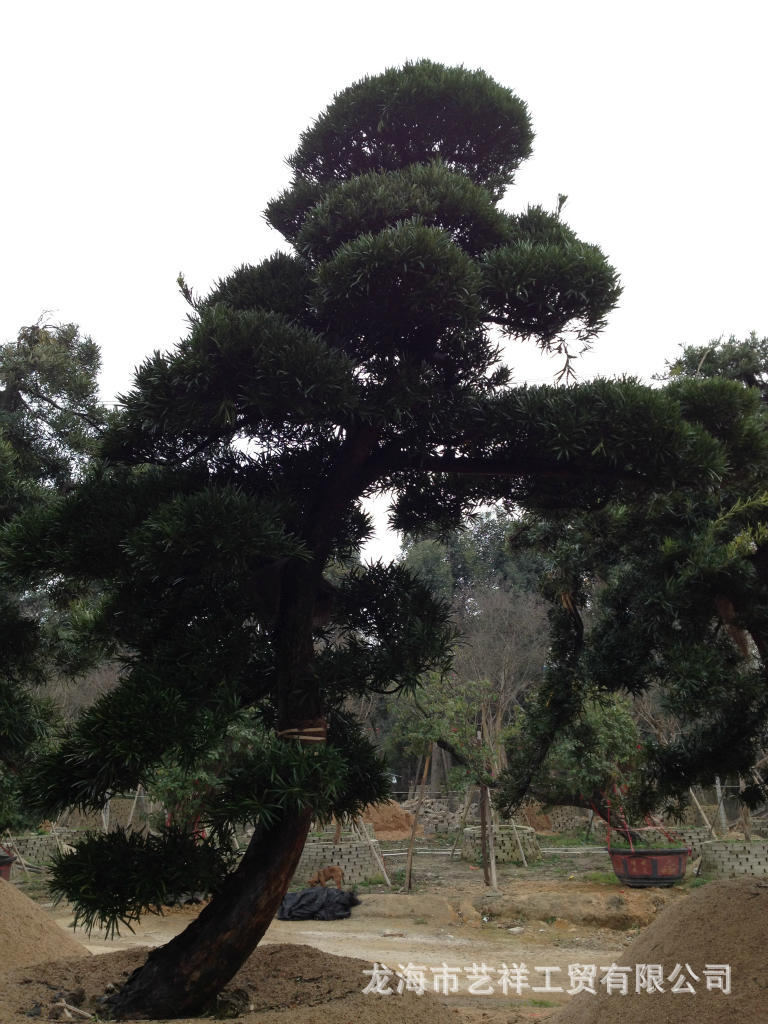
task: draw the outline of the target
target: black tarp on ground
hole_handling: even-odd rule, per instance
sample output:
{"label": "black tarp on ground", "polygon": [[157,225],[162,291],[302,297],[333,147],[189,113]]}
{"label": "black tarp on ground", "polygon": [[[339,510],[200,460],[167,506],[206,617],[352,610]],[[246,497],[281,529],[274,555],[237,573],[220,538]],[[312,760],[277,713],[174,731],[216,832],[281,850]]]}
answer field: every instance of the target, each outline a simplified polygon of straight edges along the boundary
{"label": "black tarp on ground", "polygon": [[277,914],[278,920],[333,920],[347,918],[351,915],[351,908],[361,903],[354,893],[332,888],[325,888],[318,886],[285,895]]}

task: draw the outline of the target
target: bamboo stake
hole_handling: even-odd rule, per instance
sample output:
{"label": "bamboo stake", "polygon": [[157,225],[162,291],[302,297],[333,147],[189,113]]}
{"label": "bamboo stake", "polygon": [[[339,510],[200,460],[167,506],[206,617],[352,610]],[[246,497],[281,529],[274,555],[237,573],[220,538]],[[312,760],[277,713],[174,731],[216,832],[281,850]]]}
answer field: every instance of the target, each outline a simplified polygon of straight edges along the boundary
{"label": "bamboo stake", "polygon": [[70,1019],[74,1019],[74,1015],[90,1020],[94,1019],[93,1015],[61,999],[53,1004],[51,1008],[61,1009],[68,1015]]}
{"label": "bamboo stake", "polygon": [[126,829],[130,829],[134,815],[141,790],[141,784],[138,784],[136,790],[134,799],[129,816],[128,823],[127,821]]}
{"label": "bamboo stake", "polygon": [[523,866],[527,868],[528,866],[527,860],[519,834],[517,824],[514,818],[512,818],[512,823],[513,831],[521,858]]}
{"label": "bamboo stake", "polygon": [[716,814],[719,814],[720,822],[723,833],[727,833],[728,829],[728,825],[725,814],[725,810],[723,806],[723,801],[726,794],[726,787],[721,785],[719,775],[715,775],[715,783],[716,793],[718,797],[718,802]]}
{"label": "bamboo stake", "polygon": [[694,792],[693,787],[689,787],[689,792],[697,810],[714,839],[717,838],[716,832],[707,817],[703,809]]}
{"label": "bamboo stake", "polygon": [[450,859],[452,860],[457,846],[460,839],[463,839],[463,833],[466,826],[466,821],[471,800],[471,797],[474,786],[468,785],[463,808],[461,820],[458,832],[450,853]]}
{"label": "bamboo stake", "polygon": [[431,756],[431,752],[426,755],[425,765],[419,792],[418,802],[414,812],[414,817],[409,844],[406,864],[405,885],[406,890],[411,891],[411,884],[413,851],[419,814],[423,800],[429,771]]}
{"label": "bamboo stake", "polygon": [[108,832],[109,828],[110,810],[110,801],[109,797],[101,810],[101,814],[103,830],[104,833]]}
{"label": "bamboo stake", "polygon": [[420,754],[417,763],[417,768],[414,779],[413,786],[409,785],[409,800],[415,798],[419,777],[422,771],[423,758]]}
{"label": "bamboo stake", "polygon": [[[363,837],[368,844],[372,854],[383,875],[386,884],[390,889],[392,886],[382,856],[374,841],[369,834],[367,829],[361,817],[358,817],[354,824],[360,836]],[[339,819],[339,828],[341,823]]]}
{"label": "bamboo stake", "polygon": [[590,809],[589,814],[588,822],[585,834],[585,842],[589,839],[592,829],[594,821],[595,815],[594,811]]}
{"label": "bamboo stake", "polygon": [[21,854],[18,847],[15,843],[9,829],[6,833],[9,845],[14,851],[28,879],[31,879],[31,874],[25,860]]}

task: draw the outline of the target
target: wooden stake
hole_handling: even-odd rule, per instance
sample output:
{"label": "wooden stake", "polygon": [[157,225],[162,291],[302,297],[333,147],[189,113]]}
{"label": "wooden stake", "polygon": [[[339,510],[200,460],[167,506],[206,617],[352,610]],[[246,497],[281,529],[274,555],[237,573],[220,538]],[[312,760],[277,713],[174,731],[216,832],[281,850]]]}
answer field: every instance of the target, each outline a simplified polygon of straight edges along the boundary
{"label": "wooden stake", "polygon": [[728,830],[728,825],[725,814],[725,810],[723,806],[723,801],[726,794],[726,788],[721,786],[719,775],[715,775],[715,786],[718,799],[717,812],[719,815],[722,832],[725,834]]}
{"label": "wooden stake", "polygon": [[28,879],[30,879],[31,875],[28,867],[16,844],[14,843],[13,838],[9,830],[7,829],[6,834],[8,838],[8,844],[14,851]]}
{"label": "wooden stake", "polygon": [[126,829],[130,829],[134,815],[141,790],[141,784],[138,784],[127,824]]}
{"label": "wooden stake", "polygon": [[452,861],[458,842],[463,839],[463,832],[466,826],[466,821],[471,800],[472,791],[475,787],[470,784],[467,788],[461,820],[458,832],[450,853],[450,858]]}
{"label": "wooden stake", "polygon": [[52,1004],[52,1008],[61,1008],[71,1020],[74,1014],[84,1019],[93,1020],[93,1015],[73,1005],[68,1003],[62,999]]}
{"label": "wooden stake", "polygon": [[406,863],[405,886],[406,890],[410,891],[412,887],[412,863],[418,818],[424,797],[425,790],[429,772],[431,757],[431,752],[426,755],[423,774],[420,787],[418,802],[414,812],[414,816],[408,850]]}
{"label": "wooden stake", "polygon": [[692,799],[697,810],[714,839],[717,838],[716,832],[707,817],[701,805],[696,796],[692,787],[689,787],[689,792]]}
{"label": "wooden stake", "polygon": [[512,817],[512,826],[515,837],[522,862],[522,865],[527,868],[528,866],[526,857],[520,837],[515,819]]}
{"label": "wooden stake", "polygon": [[[391,882],[387,873],[383,858],[373,839],[370,835],[360,815],[353,824],[359,834],[368,844],[375,861],[381,871],[387,886],[391,888]],[[339,820],[339,829],[341,824]]]}

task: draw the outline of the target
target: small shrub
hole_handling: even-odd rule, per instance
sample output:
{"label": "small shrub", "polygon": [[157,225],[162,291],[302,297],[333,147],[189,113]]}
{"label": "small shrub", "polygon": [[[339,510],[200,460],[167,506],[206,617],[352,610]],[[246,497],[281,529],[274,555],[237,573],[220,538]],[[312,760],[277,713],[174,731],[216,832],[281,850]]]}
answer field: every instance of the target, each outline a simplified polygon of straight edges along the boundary
{"label": "small shrub", "polygon": [[691,889],[700,887],[708,883],[711,880],[705,876],[698,876],[693,878],[687,883],[687,887]]}
{"label": "small shrub", "polygon": [[381,874],[366,877],[359,885],[366,887],[386,884],[386,880]]}
{"label": "small shrub", "polygon": [[582,880],[606,885],[616,886],[621,885],[615,874],[611,871],[594,871],[585,873],[582,877]]}

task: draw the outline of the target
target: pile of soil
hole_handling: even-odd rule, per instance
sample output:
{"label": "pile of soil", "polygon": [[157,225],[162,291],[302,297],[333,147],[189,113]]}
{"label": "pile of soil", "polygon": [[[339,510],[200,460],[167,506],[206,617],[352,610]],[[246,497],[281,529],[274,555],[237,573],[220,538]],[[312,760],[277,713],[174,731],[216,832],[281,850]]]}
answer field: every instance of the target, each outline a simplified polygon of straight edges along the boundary
{"label": "pile of soil", "polygon": [[[364,822],[373,824],[376,838],[383,840],[392,841],[410,838],[413,821],[413,815],[404,809],[395,801],[373,805],[368,805],[364,810],[362,815]],[[420,825],[417,829],[417,835],[422,835],[423,831]]]}
{"label": "pile of soil", "polygon": [[677,888],[619,889],[598,886],[572,881],[515,880],[507,885],[503,894],[481,893],[474,901],[475,908],[485,917],[506,925],[527,921],[547,920],[554,915],[575,925],[624,931],[649,925],[669,903],[686,898],[686,894]]}
{"label": "pile of soil", "polygon": [[69,957],[81,957],[89,955],[85,947],[56,924],[49,914],[21,892],[10,882],[0,879],[0,962],[8,967],[21,967]]}
{"label": "pile of soil", "polygon": [[[718,1024],[731,1018],[742,1024],[764,1024],[768,1016],[768,977],[765,972],[765,924],[768,919],[768,883],[746,876],[741,879],[710,883],[662,911],[657,918],[626,950],[619,963],[631,967],[628,995],[610,994],[598,983],[598,995],[580,994],[556,1018],[557,1024],[659,1024],[669,1021],[678,1024]],[[634,993],[636,964],[662,964],[666,978],[679,963],[684,981],[689,982],[695,993],[671,993],[672,983],[664,982],[664,993]],[[704,965],[731,965],[731,994],[726,995],[721,991],[707,991]],[[688,964],[699,980],[692,980],[686,969]]]}
{"label": "pile of soil", "polygon": [[[361,993],[370,978],[362,973],[372,966],[366,961],[328,955],[308,946],[296,945],[273,945],[257,949],[222,993],[213,1012],[216,1019],[237,1017],[240,1024],[341,1024],[363,1020],[368,1024],[439,1024],[461,1019],[431,996],[401,995],[387,997]],[[0,1020],[5,1024],[28,1024],[30,1011],[45,1020],[53,1002],[63,994],[66,1001],[92,1013],[99,1010],[98,1000],[108,985],[120,985],[134,969],[143,963],[147,950],[126,950],[85,959],[47,964],[32,971],[21,969],[0,971]],[[174,1024],[201,1024],[187,1018]]]}
{"label": "pile of soil", "polygon": [[540,802],[531,800],[524,803],[520,809],[520,818],[522,818],[522,823],[534,829],[537,834],[554,834],[551,818],[544,810],[543,806]]}

